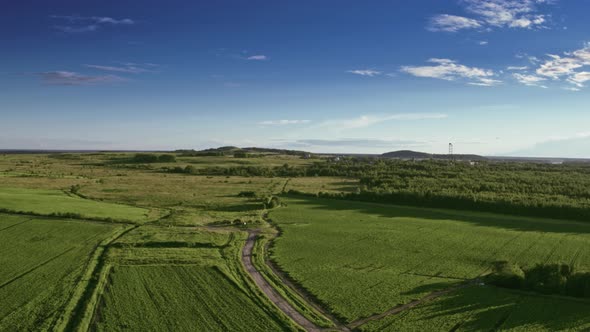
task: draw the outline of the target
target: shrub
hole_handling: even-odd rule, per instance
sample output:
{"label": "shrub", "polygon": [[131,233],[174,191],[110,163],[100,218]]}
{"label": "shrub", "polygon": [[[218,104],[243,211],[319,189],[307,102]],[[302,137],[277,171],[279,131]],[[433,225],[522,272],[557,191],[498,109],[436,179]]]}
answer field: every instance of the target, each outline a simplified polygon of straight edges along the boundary
{"label": "shrub", "polygon": [[525,272],[525,288],[531,290],[541,293],[548,294],[564,294],[568,277],[571,277],[572,270],[569,266],[557,264],[539,264]]}
{"label": "shrub", "polygon": [[518,289],[522,288],[525,280],[525,273],[518,265],[514,264],[504,261],[494,262],[493,272],[487,278],[487,282],[494,285],[501,287],[509,288]]}
{"label": "shrub", "polygon": [[577,273],[579,274],[574,274],[569,277],[567,281],[566,288],[566,295],[575,297],[579,297],[590,298],[590,273]]}

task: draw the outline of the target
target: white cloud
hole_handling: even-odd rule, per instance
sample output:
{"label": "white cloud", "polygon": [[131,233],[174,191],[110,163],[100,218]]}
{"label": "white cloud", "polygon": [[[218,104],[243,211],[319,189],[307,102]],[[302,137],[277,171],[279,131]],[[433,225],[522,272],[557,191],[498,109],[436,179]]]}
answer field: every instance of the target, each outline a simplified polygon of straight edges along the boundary
{"label": "white cloud", "polygon": [[537,75],[553,79],[557,81],[562,79],[578,87],[584,87],[584,83],[590,80],[590,72],[579,69],[590,66],[590,45],[586,44],[583,48],[570,52],[564,52],[563,55],[547,54],[548,59],[541,63],[535,71]]}
{"label": "white cloud", "polygon": [[[130,63],[131,64],[126,64],[123,66],[115,66],[95,65],[89,64],[85,65],[86,67],[99,70],[115,72],[128,73],[136,74],[139,73],[151,72],[152,70],[140,67],[139,65]],[[150,63],[150,67],[154,67]]]}
{"label": "white cloud", "polygon": [[430,21],[430,24],[427,29],[431,31],[435,31],[456,32],[463,29],[469,29],[478,28],[482,26],[477,20],[460,16],[444,14],[440,14],[432,17]]}
{"label": "white cloud", "polygon": [[79,33],[97,31],[102,26],[134,25],[136,22],[129,18],[117,19],[109,17],[95,16],[62,15],[53,15],[49,17],[63,22],[67,22],[67,25],[57,25],[53,27],[65,33]]}
{"label": "white cloud", "polygon": [[489,42],[487,41],[479,41],[478,44],[484,46],[489,44]]}
{"label": "white cloud", "polygon": [[248,60],[263,61],[268,60],[268,57],[265,55],[255,55],[245,58]]}
{"label": "white cloud", "polygon": [[550,15],[546,14],[539,14],[539,6],[553,3],[553,1],[543,0],[460,0],[459,3],[464,5],[464,9],[475,17],[468,17],[445,14],[434,15],[431,19],[428,29],[432,31],[440,31],[455,32],[465,29],[479,29],[482,31],[486,31],[492,28],[503,28],[501,27],[528,29],[544,28]]}
{"label": "white cloud", "polygon": [[583,63],[578,59],[570,57],[562,57],[555,55],[547,54],[551,59],[544,62],[540,66],[536,71],[537,74],[555,79],[557,79],[565,75],[570,75],[574,73],[575,69],[582,67]]}
{"label": "white cloud", "polygon": [[401,71],[417,77],[433,78],[451,81],[459,79],[463,79],[467,80],[469,84],[483,86],[494,86],[503,82],[492,78],[496,75],[493,70],[484,69],[475,67],[470,67],[456,63],[456,61],[448,59],[432,58],[428,62],[434,63],[437,65],[427,66],[402,66]]}
{"label": "white cloud", "polygon": [[579,87],[584,87],[584,83],[587,81],[590,81],[590,72],[589,72],[583,71],[585,72],[578,72],[570,76],[568,79],[569,82]]}
{"label": "white cloud", "polygon": [[268,126],[272,125],[291,125],[302,124],[306,124],[312,122],[309,120],[288,120],[284,119],[282,120],[272,120],[262,121],[257,124],[262,125]]}
{"label": "white cloud", "polygon": [[399,121],[411,121],[437,119],[444,119],[448,117],[446,114],[436,113],[398,113],[400,114],[380,115],[365,115],[355,118],[348,119],[328,120],[318,125],[321,127],[332,127],[340,129],[351,129],[368,127],[382,122],[398,120]]}
{"label": "white cloud", "polygon": [[530,28],[541,27],[546,21],[546,15],[536,14],[538,5],[547,3],[546,1],[540,0],[462,0],[467,5],[466,10],[477,16],[488,24],[495,27]]}
{"label": "white cloud", "polygon": [[44,83],[52,85],[67,85],[71,86],[90,85],[103,84],[123,82],[126,81],[124,78],[117,76],[113,75],[91,76],[87,75],[83,75],[78,73],[66,71],[52,71],[39,73],[37,75],[41,78]]}
{"label": "white cloud", "polygon": [[346,72],[362,76],[367,76],[372,77],[377,76],[383,74],[379,71],[378,71],[370,69],[364,69],[360,70],[350,70]]}
{"label": "white cloud", "polygon": [[535,86],[545,88],[547,87],[539,84],[547,79],[545,78],[534,75],[530,75],[517,73],[514,73],[513,76],[517,81],[525,85],[530,86]]}
{"label": "white cloud", "polygon": [[528,70],[529,67],[527,66],[509,66],[505,69],[512,71],[519,71]]}
{"label": "white cloud", "polygon": [[569,91],[577,92],[582,90],[580,88],[572,87],[565,87],[562,89]]}

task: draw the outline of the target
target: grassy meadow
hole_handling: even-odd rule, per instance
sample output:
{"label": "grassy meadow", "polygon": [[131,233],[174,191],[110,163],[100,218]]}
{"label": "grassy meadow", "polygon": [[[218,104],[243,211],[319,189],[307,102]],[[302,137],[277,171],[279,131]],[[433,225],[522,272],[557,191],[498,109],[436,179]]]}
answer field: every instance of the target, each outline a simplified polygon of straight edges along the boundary
{"label": "grassy meadow", "polygon": [[[0,154],[0,284],[0,331],[28,330],[83,331],[104,331],[123,330],[292,331],[303,330],[260,290],[242,265],[241,254],[250,230],[260,234],[253,251],[254,263],[275,290],[303,315],[320,327],[341,330],[348,326],[360,331],[545,331],[590,329],[589,300],[506,289],[479,283],[448,293],[391,316],[371,317],[428,295],[489,274],[494,263],[505,260],[526,268],[542,263],[567,263],[578,272],[590,272],[590,223],[439,209],[367,203],[315,197],[322,194],[358,193],[361,185],[359,177],[338,175],[340,166],[323,157],[310,159],[277,153],[259,153],[250,158],[175,154],[175,162],[136,163],[132,153],[104,153],[40,154]],[[315,169],[330,168],[329,174],[309,176],[255,176],[248,173],[264,168],[279,174],[283,169],[293,173],[312,164]],[[239,175],[219,175],[219,170],[239,170]],[[189,167],[205,174],[170,171]],[[270,196],[280,198],[279,206],[268,206]],[[284,194],[292,190],[309,196]]]}
{"label": "grassy meadow", "polygon": [[19,216],[0,214],[0,294],[1,303],[0,310],[0,330],[50,330],[60,316],[60,309],[65,306],[94,250],[99,242],[121,227],[115,224],[99,223],[91,223],[75,220],[50,219],[32,216]]}
{"label": "grassy meadow", "polygon": [[515,217],[469,212],[460,212],[308,198],[290,198],[285,201],[287,206],[271,212],[270,216],[282,232],[272,249],[272,257],[285,272],[333,312],[349,322],[383,312],[396,306],[488,273],[495,261],[508,260],[526,267],[541,263],[564,262],[574,265],[578,271],[590,271],[590,224],[585,223]]}

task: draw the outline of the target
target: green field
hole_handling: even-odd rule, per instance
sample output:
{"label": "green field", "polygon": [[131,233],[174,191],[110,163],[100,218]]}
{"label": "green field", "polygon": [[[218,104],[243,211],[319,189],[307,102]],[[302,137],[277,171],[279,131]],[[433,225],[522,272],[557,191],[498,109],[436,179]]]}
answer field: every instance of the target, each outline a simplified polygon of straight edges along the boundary
{"label": "green field", "polygon": [[[178,155],[176,163],[129,164],[134,155],[121,152],[53,155],[0,155],[0,210],[0,254],[0,331],[30,330],[83,331],[108,331],[117,330],[289,331],[300,330],[294,319],[273,303],[245,270],[241,256],[249,231],[258,234],[252,255],[254,264],[273,289],[298,312],[320,329],[371,331],[521,331],[590,330],[590,300],[501,288],[477,282],[404,309],[393,315],[386,315],[391,309],[489,274],[494,262],[505,260],[527,269],[541,263],[566,263],[579,273],[590,272],[590,223],[450,210],[345,201],[340,193],[355,195],[362,192],[363,178],[339,176],[378,167],[368,162],[338,163],[303,159],[294,155],[264,154],[250,158]],[[326,173],[309,176],[274,176],[286,170],[296,175],[299,169],[320,162],[311,168]],[[170,172],[171,167],[189,167],[217,173],[200,175]],[[272,196],[279,197],[283,205],[266,210],[264,201]],[[262,169],[275,171],[267,177],[250,175]],[[412,172],[422,164],[398,163]],[[231,169],[240,176],[216,174]],[[290,189],[307,195],[287,195]],[[379,178],[378,173],[369,173],[371,179]]]}
{"label": "green field", "polygon": [[574,264],[579,271],[590,270],[590,224],[571,222],[510,217],[487,214],[424,209],[330,200],[293,198],[286,201],[287,207],[273,211],[270,216],[283,232],[273,248],[272,256],[282,269],[336,314],[349,322],[381,312],[433,292],[485,274],[489,271],[494,261],[507,260],[526,266],[551,262],[564,262]]}
{"label": "green field", "polygon": [[0,214],[0,285],[0,330],[32,330],[49,329],[61,315],[60,310],[67,302],[95,246],[120,226],[103,223],[88,223],[80,221],[71,221],[24,216],[13,216]]}
{"label": "green field", "polygon": [[490,331],[496,330],[515,331],[587,331],[590,327],[590,318],[588,314],[590,310],[590,302],[585,303],[569,299],[563,299],[522,294],[491,287],[473,287],[455,293],[401,314],[370,323],[362,327],[361,331]]}
{"label": "green field", "polygon": [[283,330],[282,326],[272,319],[249,298],[247,294],[234,281],[218,268],[199,266],[121,266],[115,267],[111,273],[109,286],[99,313],[101,319],[97,324],[97,331],[112,331],[126,329],[137,331],[157,330],[192,331],[275,331]]}
{"label": "green field", "polygon": [[84,199],[76,196],[68,195],[61,191],[53,190],[39,190],[16,188],[0,188],[0,209],[5,209],[9,211],[22,212],[28,212],[45,215],[74,214],[89,218],[112,219],[119,220],[138,221],[147,220],[149,210],[140,208],[118,204],[106,203]]}

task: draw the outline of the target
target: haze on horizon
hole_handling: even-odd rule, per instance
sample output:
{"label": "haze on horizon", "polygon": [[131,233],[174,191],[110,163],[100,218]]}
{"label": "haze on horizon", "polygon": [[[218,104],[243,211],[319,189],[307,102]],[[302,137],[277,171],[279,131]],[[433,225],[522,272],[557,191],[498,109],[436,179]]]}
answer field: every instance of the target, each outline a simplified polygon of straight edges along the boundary
{"label": "haze on horizon", "polygon": [[323,152],[376,153],[405,149],[445,154],[449,141],[455,144],[455,153],[490,155],[590,157],[590,40],[587,2],[558,0],[421,0],[409,2],[373,1],[370,6],[358,1],[204,1],[84,1],[63,0],[48,2],[19,1],[4,4],[0,17],[2,49],[0,67],[0,149],[200,149],[224,145],[255,146]]}

